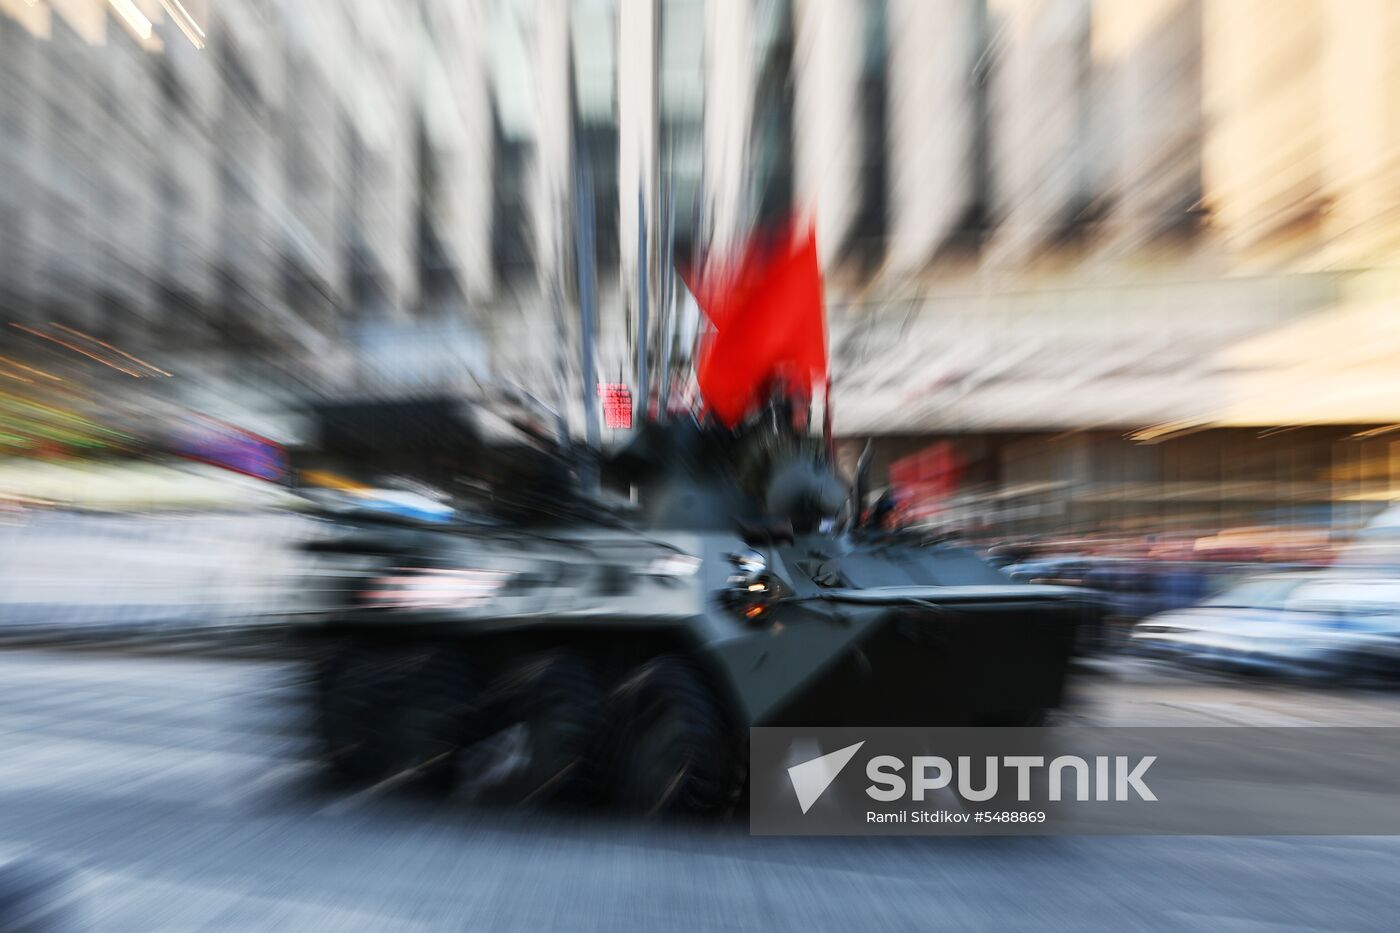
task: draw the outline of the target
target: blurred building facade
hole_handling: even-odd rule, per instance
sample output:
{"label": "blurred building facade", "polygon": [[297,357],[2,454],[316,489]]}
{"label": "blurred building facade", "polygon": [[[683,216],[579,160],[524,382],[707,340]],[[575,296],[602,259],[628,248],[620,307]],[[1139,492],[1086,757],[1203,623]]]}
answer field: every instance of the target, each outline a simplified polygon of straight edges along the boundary
{"label": "blurred building facade", "polygon": [[[849,433],[884,435],[890,461],[921,448],[930,434],[956,440],[964,462],[963,493],[949,509],[1040,527],[1303,521],[1354,523],[1400,491],[1400,458],[1389,427],[1400,421],[1397,250],[1400,57],[1394,52],[1400,9],[1385,3],[1338,4],[1300,0],[1280,5],[1188,0],[1123,3],[1061,0],[928,4],[891,2],[890,156],[895,176],[884,272],[834,316],[838,422]],[[925,38],[936,22],[959,25],[963,53],[929,60]]]}
{"label": "blurred building facade", "polygon": [[473,4],[364,0],[273,3],[262,0],[135,0],[111,4],[97,0],[0,1],[0,157],[7,182],[0,194],[0,302],[8,319],[36,327],[57,320],[114,343],[179,360],[187,375],[199,374],[208,392],[267,390],[279,399],[349,385],[363,378],[355,345],[388,325],[458,317],[468,296],[490,291],[490,110],[484,80],[485,38]]}
{"label": "blurred building facade", "polygon": [[[14,320],[66,320],[112,338],[148,337],[235,372],[250,361],[265,370],[242,377],[344,392],[420,383],[505,380],[557,400],[561,357],[577,357],[579,258],[591,252],[598,270],[597,378],[635,380],[637,317],[673,313],[695,327],[695,308],[680,300],[671,261],[721,250],[761,220],[794,210],[814,217],[827,270],[836,430],[848,438],[878,437],[882,464],[942,438],[958,445],[966,494],[993,506],[1038,487],[1050,503],[1097,496],[1151,516],[1185,502],[1181,476],[1227,475],[1242,435],[1271,452],[1255,473],[1297,476],[1290,494],[1327,511],[1343,496],[1381,498],[1400,485],[1400,460],[1385,429],[1400,419],[1400,7],[1388,0],[558,0],[90,0],[0,0],[0,154],[9,183],[0,193],[0,300]],[[654,380],[668,353],[655,341],[646,357]]]}

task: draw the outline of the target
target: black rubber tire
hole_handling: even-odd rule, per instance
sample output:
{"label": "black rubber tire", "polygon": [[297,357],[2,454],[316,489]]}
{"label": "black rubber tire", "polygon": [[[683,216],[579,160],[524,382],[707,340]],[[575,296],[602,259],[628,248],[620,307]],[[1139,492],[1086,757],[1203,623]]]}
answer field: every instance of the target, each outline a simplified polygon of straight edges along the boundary
{"label": "black rubber tire", "polygon": [[605,695],[600,676],[585,658],[560,650],[530,657],[511,667],[491,684],[489,706],[490,732],[518,725],[526,726],[527,761],[506,780],[482,789],[478,800],[489,804],[534,807],[555,803],[588,804],[600,798]]}
{"label": "black rubber tire", "polygon": [[687,658],[664,654],[641,664],[621,681],[609,699],[621,729],[614,766],[619,803],[628,810],[648,816],[672,813],[699,815],[721,813],[732,807],[742,791],[746,772],[741,748],[734,739],[722,706],[703,675]]}
{"label": "black rubber tire", "polygon": [[470,663],[462,652],[449,646],[395,646],[356,641],[343,643],[328,651],[319,663],[316,678],[316,730],[322,757],[335,776],[354,783],[378,782],[399,774],[406,786],[437,791],[449,790],[454,780],[457,755],[479,734],[480,696]]}

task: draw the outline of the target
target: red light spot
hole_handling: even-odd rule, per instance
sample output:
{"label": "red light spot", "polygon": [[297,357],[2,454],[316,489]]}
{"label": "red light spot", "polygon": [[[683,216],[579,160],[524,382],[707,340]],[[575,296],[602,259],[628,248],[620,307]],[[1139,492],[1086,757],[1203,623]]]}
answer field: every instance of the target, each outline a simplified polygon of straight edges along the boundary
{"label": "red light spot", "polygon": [[599,383],[597,387],[597,394],[601,398],[605,425],[608,429],[630,429],[632,425],[632,398],[630,390],[625,384]]}

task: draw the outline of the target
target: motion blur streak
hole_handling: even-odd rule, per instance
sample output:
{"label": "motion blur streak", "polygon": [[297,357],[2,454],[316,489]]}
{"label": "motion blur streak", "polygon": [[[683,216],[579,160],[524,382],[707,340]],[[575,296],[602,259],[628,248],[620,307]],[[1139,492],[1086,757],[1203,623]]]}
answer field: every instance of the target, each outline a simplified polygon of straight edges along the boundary
{"label": "motion blur streak", "polygon": [[96,344],[114,352],[127,359],[159,375],[170,376],[170,373],[143,361],[108,343],[99,339],[83,333],[65,325],[54,323],[54,326],[75,336]]}
{"label": "motion blur streak", "polygon": [[[1392,0],[0,0],[0,605],[0,929],[503,929],[1045,928],[1392,928],[1399,844],[1383,839],[790,840],[743,833],[743,755],[694,755],[695,724],[740,732],[801,692],[825,717],[893,715],[856,702],[898,684],[963,722],[1400,725],[1400,4]],[[717,364],[715,306],[742,302],[723,272],[787,226],[813,233],[818,270],[746,307]],[[639,820],[603,806],[660,787],[655,807],[705,796],[710,821]],[[595,810],[527,808],[583,786]],[[496,655],[453,640],[483,619]],[[336,764],[370,780],[330,783],[314,762]],[[316,641],[358,611],[354,640]],[[975,611],[989,587],[1013,609]],[[953,654],[952,626],[983,649]]]}
{"label": "motion blur streak", "polygon": [[126,22],[141,39],[150,39],[152,32],[152,23],[135,5],[132,0],[109,0],[112,7]]}
{"label": "motion blur streak", "polygon": [[140,373],[114,363],[60,338],[45,334],[20,324],[11,324],[16,328],[34,336],[51,341],[74,352],[136,378],[140,377]]}

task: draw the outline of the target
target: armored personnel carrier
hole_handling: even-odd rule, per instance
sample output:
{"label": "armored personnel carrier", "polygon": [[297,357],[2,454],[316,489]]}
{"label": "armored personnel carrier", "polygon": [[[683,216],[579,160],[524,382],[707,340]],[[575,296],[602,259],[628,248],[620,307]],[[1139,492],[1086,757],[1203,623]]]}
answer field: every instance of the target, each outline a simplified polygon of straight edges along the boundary
{"label": "armored personnel carrier", "polygon": [[[532,803],[610,798],[640,812],[726,808],[745,788],[748,728],[765,725],[1023,725],[1036,723],[1061,700],[1076,629],[1094,610],[1079,591],[1018,584],[953,544],[885,530],[866,518],[861,469],[850,492],[837,475],[829,418],[813,419],[817,387],[829,387],[823,293],[814,231],[790,224],[756,237],[734,262],[707,261],[705,276],[686,283],[711,326],[693,343],[680,339],[672,309],[662,306],[655,347],[639,313],[635,382],[649,413],[626,446],[606,457],[597,443],[572,449],[568,430],[534,431],[536,444],[505,448],[473,439],[472,429],[431,418],[423,450],[401,434],[415,416],[397,409],[368,430],[352,418],[331,432],[352,461],[388,454],[397,467],[432,464],[438,479],[472,471],[479,509],[426,519],[368,509],[340,510],[336,533],[317,543],[316,610],[297,626],[308,651],[314,731],[326,764],[347,779],[463,787],[479,799]],[[585,410],[594,402],[592,256],[586,211],[577,215],[582,386]],[[696,403],[668,404],[676,373],[672,349],[694,345]],[[589,438],[598,436],[596,414],[584,420]]]}
{"label": "armored personnel carrier", "polygon": [[348,779],[466,787],[480,799],[521,803],[612,799],[635,811],[710,811],[727,807],[746,786],[747,729],[756,725],[1023,725],[1036,723],[1060,702],[1076,628],[1091,609],[1076,591],[1017,584],[959,546],[875,529],[862,521],[859,497],[843,488],[823,442],[793,428],[790,410],[778,401],[732,429],[685,417],[642,425],[627,448],[599,465],[606,484],[632,491],[637,505],[607,504],[574,488],[561,455],[537,450],[537,463],[523,467],[535,505],[443,524],[389,515],[342,517],[332,535],[316,544],[319,611],[299,622],[313,687],[314,732],[326,765]]}

